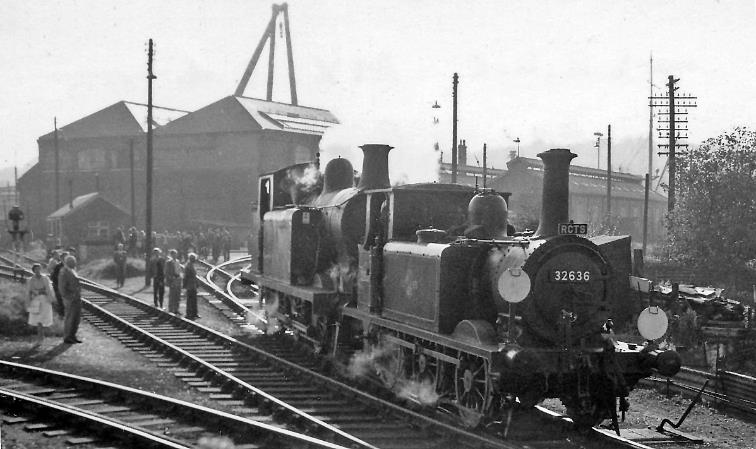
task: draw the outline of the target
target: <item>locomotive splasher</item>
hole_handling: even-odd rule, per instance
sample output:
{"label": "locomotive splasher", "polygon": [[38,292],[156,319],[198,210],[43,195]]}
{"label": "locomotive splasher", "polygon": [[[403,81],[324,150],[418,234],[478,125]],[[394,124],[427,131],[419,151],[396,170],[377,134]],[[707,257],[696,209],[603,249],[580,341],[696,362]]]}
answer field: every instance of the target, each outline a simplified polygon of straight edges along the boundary
{"label": "locomotive splasher", "polygon": [[[517,405],[532,405],[547,397],[560,398],[577,424],[586,427],[610,417],[617,423],[617,397],[622,413],[627,409],[625,398],[637,381],[656,370],[665,375],[675,375],[680,363],[677,354],[615,342],[604,326],[616,302],[623,300],[611,282],[628,274],[617,271],[618,265],[601,244],[577,235],[561,235],[557,228],[568,221],[568,163],[576,156],[566,149],[549,150],[539,155],[544,161],[543,213],[536,235],[514,235],[507,222],[507,205],[500,194],[456,185],[420,184],[390,187],[386,166],[390,146],[364,145],[363,183],[353,188],[352,182],[333,182],[327,167],[324,192],[308,204],[275,208],[286,201],[268,197],[261,230],[261,266],[249,276],[260,285],[266,300],[280,301],[279,312],[292,331],[335,356],[359,350],[381,362],[373,370],[393,388],[405,390],[406,384],[422,384],[440,404],[455,406],[467,424],[499,419]],[[346,161],[327,164],[347,173]],[[275,175],[269,175],[267,183],[275,186]]]}

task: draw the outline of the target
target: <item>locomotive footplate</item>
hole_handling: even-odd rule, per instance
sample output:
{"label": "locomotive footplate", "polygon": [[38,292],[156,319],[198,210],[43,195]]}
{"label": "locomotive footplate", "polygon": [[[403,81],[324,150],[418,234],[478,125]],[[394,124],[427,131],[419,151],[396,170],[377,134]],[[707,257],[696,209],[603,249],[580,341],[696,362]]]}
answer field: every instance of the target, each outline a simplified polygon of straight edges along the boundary
{"label": "locomotive footplate", "polygon": [[272,279],[259,273],[249,272],[246,276],[247,279],[257,284],[261,287],[267,288],[289,295],[304,299],[313,303],[329,299],[338,292],[334,290],[303,286],[295,286],[288,283]]}

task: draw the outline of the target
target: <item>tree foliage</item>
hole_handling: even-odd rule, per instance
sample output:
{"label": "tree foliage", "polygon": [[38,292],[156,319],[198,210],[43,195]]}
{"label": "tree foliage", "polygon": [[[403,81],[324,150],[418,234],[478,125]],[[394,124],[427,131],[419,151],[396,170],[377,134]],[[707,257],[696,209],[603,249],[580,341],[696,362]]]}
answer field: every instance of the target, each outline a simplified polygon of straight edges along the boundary
{"label": "tree foliage", "polygon": [[669,216],[668,229],[670,254],[673,259],[709,271],[712,278],[742,289],[748,289],[753,280],[752,262],[756,255],[756,132],[745,128],[737,129],[707,140],[697,148],[692,148],[678,158],[676,209]]}

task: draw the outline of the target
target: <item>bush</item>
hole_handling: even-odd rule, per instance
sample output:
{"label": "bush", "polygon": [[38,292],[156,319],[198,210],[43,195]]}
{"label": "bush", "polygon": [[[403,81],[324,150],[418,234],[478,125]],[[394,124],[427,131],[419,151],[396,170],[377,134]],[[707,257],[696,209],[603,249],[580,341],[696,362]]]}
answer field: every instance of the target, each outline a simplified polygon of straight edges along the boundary
{"label": "bush", "polygon": [[[85,264],[77,270],[82,277],[96,279],[116,279],[116,268],[113,260],[107,259],[96,259]],[[143,259],[131,258],[127,258],[126,267],[126,277],[145,276],[145,262]]]}

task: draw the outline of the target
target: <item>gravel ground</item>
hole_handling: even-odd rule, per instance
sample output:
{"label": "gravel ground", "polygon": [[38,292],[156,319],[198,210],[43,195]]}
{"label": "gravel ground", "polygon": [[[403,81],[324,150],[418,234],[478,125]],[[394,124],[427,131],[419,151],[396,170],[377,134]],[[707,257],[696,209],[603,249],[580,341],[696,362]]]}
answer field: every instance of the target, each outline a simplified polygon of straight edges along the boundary
{"label": "gravel ground", "polygon": [[[209,406],[216,405],[182,383],[168,372],[151,363],[147,359],[123,346],[83,321],[79,335],[85,342],[79,345],[62,345],[59,337],[47,337],[42,344],[36,345],[31,337],[20,337],[12,339],[0,336],[0,358],[49,368],[101,379]],[[748,420],[731,416],[704,405],[697,405],[679,430],[706,438],[703,447],[712,449],[737,448],[756,448],[756,418]],[[667,418],[676,422],[690,402],[687,398],[676,397],[668,398],[651,390],[637,389],[630,394],[631,408],[621,428],[655,427],[662,419]],[[62,438],[49,439],[23,431],[20,425],[4,425],[0,428],[2,448],[39,449],[65,447]],[[199,323],[226,333],[239,335],[240,331],[231,325],[211,306],[200,299],[199,309],[201,317]],[[121,291],[152,304],[152,290],[144,287],[143,278],[130,278]],[[559,401],[550,401],[546,404],[549,408],[560,409]],[[104,281],[105,285],[112,286],[113,281]],[[671,448],[691,446],[667,445]]]}

